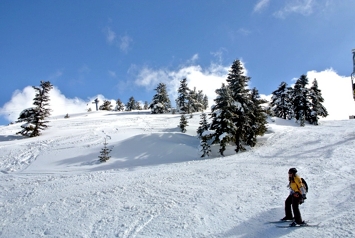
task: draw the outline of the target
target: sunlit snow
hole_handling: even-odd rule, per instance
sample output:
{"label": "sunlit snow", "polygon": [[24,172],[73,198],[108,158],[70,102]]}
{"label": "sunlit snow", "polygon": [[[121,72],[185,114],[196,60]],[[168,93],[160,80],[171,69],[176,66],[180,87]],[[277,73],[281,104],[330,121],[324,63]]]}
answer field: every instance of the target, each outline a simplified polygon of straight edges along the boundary
{"label": "sunlit snow", "polygon": [[[200,158],[198,149],[199,143],[195,132],[199,125],[200,115],[196,113],[188,122],[187,133],[181,133],[178,127],[180,114],[152,115],[148,111],[122,112],[104,112],[100,111],[72,115],[66,120],[64,115],[49,119],[50,128],[37,138],[23,138],[14,134],[21,129],[19,124],[0,127],[0,212],[1,216],[0,237],[355,237],[355,227],[353,219],[355,212],[355,165],[354,161],[355,147],[355,120],[321,121],[319,126],[308,125],[301,127],[293,121],[272,118],[265,136],[259,138],[257,146],[242,153],[235,154],[233,146],[227,147],[224,158],[218,155],[218,146],[212,147],[212,156],[206,159]],[[321,223],[319,228],[279,229],[267,222],[283,218],[284,201],[288,195],[288,171],[289,167],[296,167],[300,175],[306,179],[310,190],[306,202],[300,206],[303,218],[311,223]],[[99,164],[98,159],[105,137],[112,151],[110,161]]]}

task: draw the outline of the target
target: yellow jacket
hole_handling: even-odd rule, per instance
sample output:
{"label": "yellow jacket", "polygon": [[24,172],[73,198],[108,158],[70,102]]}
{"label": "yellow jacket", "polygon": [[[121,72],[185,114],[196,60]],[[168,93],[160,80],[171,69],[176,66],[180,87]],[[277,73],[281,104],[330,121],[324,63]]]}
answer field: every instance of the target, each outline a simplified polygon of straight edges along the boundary
{"label": "yellow jacket", "polygon": [[295,193],[298,192],[298,193],[302,194],[301,187],[303,187],[302,181],[300,177],[297,175],[295,175],[293,182],[292,180],[289,186],[291,190]]}

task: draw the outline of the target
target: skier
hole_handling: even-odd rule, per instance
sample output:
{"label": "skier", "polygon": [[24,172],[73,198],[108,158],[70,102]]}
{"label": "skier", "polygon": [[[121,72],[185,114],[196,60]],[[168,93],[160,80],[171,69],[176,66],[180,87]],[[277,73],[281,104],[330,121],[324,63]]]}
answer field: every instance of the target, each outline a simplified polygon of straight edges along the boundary
{"label": "skier", "polygon": [[[299,203],[300,205],[303,201],[303,194],[305,194],[304,186],[303,186],[301,178],[298,176],[296,168],[290,168],[288,172],[289,178],[289,183],[288,187],[290,188],[290,194],[285,201],[285,217],[281,219],[281,220],[285,221],[294,219],[293,223],[290,224],[290,226],[302,225],[306,225],[306,224],[302,219],[301,214],[299,208]],[[292,216],[291,205],[293,211],[294,217]]]}

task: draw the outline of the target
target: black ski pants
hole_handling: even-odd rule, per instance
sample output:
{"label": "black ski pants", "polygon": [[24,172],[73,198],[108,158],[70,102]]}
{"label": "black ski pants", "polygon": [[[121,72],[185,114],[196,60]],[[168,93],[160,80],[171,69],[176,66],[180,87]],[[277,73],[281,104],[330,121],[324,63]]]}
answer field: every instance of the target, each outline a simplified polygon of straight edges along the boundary
{"label": "black ski pants", "polygon": [[[294,194],[290,194],[285,201],[285,216],[289,218],[294,217],[295,221],[297,224],[301,224],[302,223],[302,219],[299,207],[301,196],[300,194],[299,197],[295,197]],[[292,216],[291,205],[292,207],[292,208],[294,216]]]}

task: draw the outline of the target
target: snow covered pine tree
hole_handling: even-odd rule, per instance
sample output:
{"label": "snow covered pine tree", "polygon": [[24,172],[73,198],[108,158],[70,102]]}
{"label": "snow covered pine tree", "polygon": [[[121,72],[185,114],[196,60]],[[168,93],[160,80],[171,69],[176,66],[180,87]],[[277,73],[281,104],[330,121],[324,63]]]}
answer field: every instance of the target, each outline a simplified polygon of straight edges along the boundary
{"label": "snow covered pine tree", "polygon": [[181,114],[180,123],[178,127],[182,130],[180,131],[184,133],[186,132],[186,128],[188,125],[187,119],[185,115],[183,114],[182,116]]}
{"label": "snow covered pine tree", "polygon": [[200,95],[202,95],[202,91],[196,92],[196,88],[193,89],[195,90],[190,90],[188,96],[188,113],[192,113],[196,112],[203,111],[204,106],[203,105],[203,97]]}
{"label": "snow covered pine tree", "polygon": [[210,130],[214,130],[214,132],[211,136],[213,144],[220,143],[220,152],[222,156],[228,143],[233,142],[236,146],[235,151],[237,152],[246,150],[245,149],[244,145],[255,146],[257,135],[263,135],[266,129],[265,125],[266,123],[264,112],[260,105],[262,102],[259,98],[256,88],[251,94],[249,89],[247,89],[247,82],[251,79],[244,75],[242,64],[239,60],[235,60],[232,65],[226,81],[229,83],[226,87],[223,83],[222,88],[216,90],[217,98],[215,99],[216,105],[212,106],[211,116],[212,120]]}
{"label": "snow covered pine tree", "polygon": [[[252,122],[250,118],[253,112],[253,101],[250,100],[248,85],[249,77],[244,74],[242,63],[238,60],[235,60],[232,66],[227,78],[228,86],[231,91],[231,96],[234,102],[232,103],[235,105],[233,115],[233,121],[235,128],[235,132],[231,135],[234,135],[233,141],[236,145],[235,151],[237,152],[245,150],[243,143],[245,143],[250,146],[254,146],[254,144],[249,144],[246,138],[253,137],[255,134]],[[252,133],[252,135],[248,134]]]}
{"label": "snow covered pine tree", "polygon": [[49,93],[53,86],[49,81],[46,82],[42,81],[39,87],[33,86],[33,87],[36,92],[34,99],[33,100],[33,104],[37,107],[26,109],[20,113],[20,115],[17,122],[21,122],[25,121],[26,123],[20,126],[23,128],[20,132],[15,133],[30,137],[35,137],[40,135],[41,130],[45,130],[48,126],[47,125],[48,121],[45,121],[46,118],[50,116],[51,109],[46,107],[50,106],[49,105],[50,98],[49,97]]}
{"label": "snow covered pine tree", "polygon": [[126,104],[126,111],[138,110],[137,109],[137,103],[133,96],[131,97],[130,97],[128,102]]}
{"label": "snow covered pine tree", "polygon": [[113,106],[111,105],[111,101],[105,100],[104,101],[103,106],[102,104],[99,108],[99,110],[102,110],[111,111]]}
{"label": "snow covered pine tree", "polygon": [[308,85],[308,79],[306,75],[301,75],[301,77],[296,81],[292,94],[292,102],[294,114],[297,121],[299,121],[300,125],[301,126],[305,126],[305,121],[309,119],[310,113],[310,105],[308,99],[309,92],[308,88],[306,88],[307,83]]}
{"label": "snow covered pine tree", "polygon": [[292,90],[292,88],[287,87],[287,83],[286,82],[282,82],[278,88],[278,89],[273,92],[272,91],[272,96],[270,104],[272,110],[275,116],[280,118],[287,119],[291,119],[293,116],[292,102],[291,101],[290,94]]}
{"label": "snow covered pine tree", "polygon": [[246,132],[246,136],[245,140],[247,145],[254,147],[256,144],[256,138],[259,134],[260,136],[264,135],[267,130],[266,126],[267,122],[266,120],[267,118],[265,110],[262,108],[261,104],[263,104],[267,102],[266,100],[260,99],[260,96],[257,89],[253,88],[251,91],[250,96],[250,100],[252,101],[251,108],[249,116],[249,122],[252,126],[247,128],[252,130]]}
{"label": "snow covered pine tree", "polygon": [[206,113],[202,113],[200,117],[201,119],[199,123],[200,126],[198,127],[197,131],[198,137],[200,140],[200,145],[201,153],[202,153],[201,157],[205,157],[206,156],[208,157],[211,152],[210,146],[208,142],[209,138],[210,140],[209,129],[209,125],[207,121],[207,117]]}
{"label": "snow covered pine tree", "polygon": [[322,96],[321,91],[322,90],[318,89],[318,84],[316,79],[313,80],[312,86],[309,90],[309,94],[311,111],[308,119],[310,123],[314,125],[318,125],[318,120],[319,120],[318,116],[320,116],[324,117],[328,116],[328,113],[326,109],[322,104],[324,101],[324,100]]}
{"label": "snow covered pine tree", "polygon": [[120,99],[117,99],[116,102],[116,111],[124,111],[125,107],[125,106]]}
{"label": "snow covered pine tree", "polygon": [[151,109],[151,113],[154,114],[162,114],[168,112],[171,107],[171,105],[169,97],[167,93],[166,86],[164,83],[159,83],[156,89],[156,93],[154,96],[152,101],[148,107],[149,108]]}
{"label": "snow covered pine tree", "polygon": [[220,143],[220,148],[219,153],[223,156],[227,144],[231,141],[233,136],[237,129],[234,124],[234,117],[235,105],[231,96],[230,89],[223,83],[221,88],[216,90],[217,98],[214,100],[216,104],[212,106],[212,110],[211,115],[212,121],[209,129],[215,132],[211,134],[212,144]]}
{"label": "snow covered pine tree", "polygon": [[180,81],[180,86],[178,90],[178,98],[176,99],[177,109],[180,113],[184,114],[185,113],[189,113],[188,100],[189,89],[187,86],[187,80],[185,77],[184,79]]}

